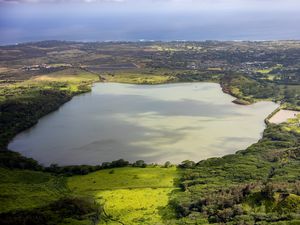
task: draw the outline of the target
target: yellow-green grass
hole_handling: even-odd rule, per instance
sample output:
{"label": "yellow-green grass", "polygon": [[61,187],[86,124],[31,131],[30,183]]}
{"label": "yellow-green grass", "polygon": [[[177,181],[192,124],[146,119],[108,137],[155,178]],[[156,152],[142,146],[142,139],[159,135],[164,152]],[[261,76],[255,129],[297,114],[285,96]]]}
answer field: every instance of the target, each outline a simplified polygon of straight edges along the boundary
{"label": "yellow-green grass", "polygon": [[239,88],[235,87],[233,87],[230,89],[232,94],[235,96],[242,96],[242,93]]}
{"label": "yellow-green grass", "polygon": [[142,168],[126,167],[124,168],[106,169],[91,173],[87,175],[81,176],[73,176],[68,179],[68,184],[71,190],[78,194],[87,193],[93,195],[99,191],[105,190],[109,190],[127,188],[168,188],[173,187],[173,182],[175,177],[177,177],[177,169],[174,167],[168,168],[152,167]]}
{"label": "yellow-green grass", "polygon": [[222,68],[218,67],[211,67],[206,70],[213,71],[222,71]]}
{"label": "yellow-green grass", "polygon": [[51,63],[46,65],[50,66],[51,68],[64,67],[71,67],[71,64],[63,63]]}
{"label": "yellow-green grass", "polygon": [[127,83],[136,84],[159,84],[171,82],[175,81],[177,79],[174,77],[169,75],[151,74],[131,73],[116,73],[118,74],[110,75],[105,75],[105,79],[109,82]]}
{"label": "yellow-green grass", "polygon": [[258,73],[265,74],[269,74],[272,70],[276,69],[280,69],[284,66],[280,64],[278,64],[274,66],[269,68],[261,69],[257,70]]}
{"label": "yellow-green grass", "polygon": [[127,167],[125,168],[119,168],[102,170],[83,176],[73,176],[68,179],[68,185],[71,191],[76,195],[86,195],[94,197],[99,202],[104,204],[105,211],[112,219],[107,221],[108,224],[118,224],[118,222],[114,222],[114,220],[118,220],[126,224],[163,224],[163,217],[173,217],[173,211],[168,208],[169,195],[174,189],[174,179],[176,179],[178,175],[178,171],[175,167],[167,168],[154,167],[140,168]]}
{"label": "yellow-green grass", "polygon": [[267,74],[271,72],[272,70],[272,68],[268,69],[265,69],[257,70],[257,72],[263,74]]}
{"label": "yellow-green grass", "polygon": [[90,83],[94,82],[99,81],[99,76],[82,70],[72,69],[68,69],[61,71],[37,76],[36,76],[31,79],[24,81],[12,84],[10,84],[6,85],[6,87],[11,89],[18,88],[22,87],[23,88],[34,86],[40,86],[47,90],[48,85],[46,84],[56,83],[79,84],[84,82],[85,83]]}
{"label": "yellow-green grass", "polygon": [[[79,89],[78,85],[83,84],[91,84],[97,81],[99,81],[99,76],[85,71],[71,69],[67,69],[67,70],[62,71],[45,75],[38,76],[27,82],[38,82],[41,84],[43,83],[44,88],[48,87],[47,86],[47,82],[53,82],[64,83],[69,84],[65,87],[59,88],[62,90],[68,90],[72,92],[77,92]],[[50,89],[52,85],[48,85]]]}
{"label": "yellow-green grass", "polygon": [[184,50],[181,48],[174,48],[167,46],[153,45],[152,44],[151,48],[157,51],[170,51],[172,52]]}
{"label": "yellow-green grass", "polygon": [[296,133],[300,133],[300,114],[298,114],[296,118],[287,119],[289,120],[287,122],[283,124],[283,129],[287,131],[291,131]]}
{"label": "yellow-green grass", "polygon": [[63,178],[58,178],[51,175],[47,173],[34,171],[24,170],[12,170],[0,168],[0,213],[7,212],[12,210],[31,209],[36,207],[40,207],[48,204],[60,198],[64,194],[69,191],[65,188],[65,182]]}
{"label": "yellow-green grass", "polygon": [[[300,198],[298,195],[292,194],[283,197],[280,193],[276,192],[274,194],[272,199],[267,199],[263,197],[260,193],[256,193],[251,196],[250,197],[247,201],[243,203],[243,208],[246,212],[251,213],[269,213],[273,212],[286,213],[295,213],[299,212],[300,208]],[[260,204],[256,203],[260,202]]]}
{"label": "yellow-green grass", "polygon": [[[164,216],[168,218],[175,214],[167,206],[169,200],[169,196],[174,188],[143,188],[141,189],[122,189],[109,191],[105,191],[99,192],[96,196],[99,201],[104,204],[104,209],[107,215],[112,216],[113,220],[117,220],[122,222],[125,224],[163,224],[163,218]],[[110,224],[118,224],[111,220],[107,222]],[[104,222],[99,224],[108,224]]]}
{"label": "yellow-green grass", "polygon": [[268,74],[266,79],[272,81],[274,81],[276,79],[277,75],[273,74]]}
{"label": "yellow-green grass", "polygon": [[83,70],[77,69],[67,69],[61,71],[47,74],[34,77],[31,81],[46,81],[65,82],[75,83],[86,82],[95,82],[99,80],[99,76],[95,74]]}
{"label": "yellow-green grass", "polygon": [[60,90],[64,90],[76,93],[76,92],[80,92],[83,86],[90,86],[94,82],[99,81],[99,76],[79,69],[67,69],[62,71],[51,73],[44,75],[37,76],[29,80],[24,81],[6,85],[0,88],[0,102],[3,101],[8,97],[13,97],[32,98],[32,96],[36,94],[36,91],[53,89]]}

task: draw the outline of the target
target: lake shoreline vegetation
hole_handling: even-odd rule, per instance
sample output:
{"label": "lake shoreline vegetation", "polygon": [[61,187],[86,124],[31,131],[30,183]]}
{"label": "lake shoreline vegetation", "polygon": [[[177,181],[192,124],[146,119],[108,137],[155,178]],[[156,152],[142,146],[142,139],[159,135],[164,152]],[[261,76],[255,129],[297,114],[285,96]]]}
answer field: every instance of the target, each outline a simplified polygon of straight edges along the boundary
{"label": "lake shoreline vegetation", "polygon": [[[0,224],[101,224],[279,224],[300,224],[300,135],[299,118],[291,119],[281,124],[271,124],[267,120],[280,109],[300,110],[300,77],[299,70],[300,42],[294,41],[278,42],[231,42],[109,43],[86,43],[51,41],[0,47],[0,153],[1,193]],[[90,91],[93,82],[116,82],[138,84],[157,84],[181,82],[204,82],[220,83],[223,92],[235,97],[234,103],[245,105],[264,100],[270,100],[281,103],[279,108],[265,119],[266,128],[260,141],[234,154],[195,162],[187,160],[176,166],[167,161],[164,165],[147,165],[142,159],[132,163],[122,159],[95,166],[84,165],[64,166],[52,165],[46,168],[34,160],[7,149],[8,142],[18,133],[36,124],[41,117],[53,111],[76,95]],[[136,196],[143,197],[146,193],[150,193],[144,205],[133,199],[131,205],[121,204],[129,195],[131,200]],[[110,184],[103,183],[103,179],[112,179]],[[99,67],[98,63],[106,65],[104,69]]]}

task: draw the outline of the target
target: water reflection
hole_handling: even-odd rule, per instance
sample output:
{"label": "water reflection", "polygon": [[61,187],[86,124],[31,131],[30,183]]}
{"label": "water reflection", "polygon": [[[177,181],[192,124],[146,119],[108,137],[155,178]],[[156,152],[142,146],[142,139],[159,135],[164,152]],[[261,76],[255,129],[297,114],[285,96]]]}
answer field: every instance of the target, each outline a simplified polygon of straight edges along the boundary
{"label": "water reflection", "polygon": [[259,139],[264,127],[264,118],[276,108],[276,104],[269,102],[262,102],[249,106],[236,105],[231,102],[234,98],[223,93],[218,84],[206,83],[191,83],[148,86],[107,83],[100,83],[95,85],[92,92],[76,97],[71,101],[62,106],[59,110],[41,119],[36,126],[20,134],[10,143],[9,148],[36,159],[47,165],[51,163],[68,164],[98,164],[102,162],[123,158],[131,161],[142,159],[148,162],[162,163],[166,161],[179,162],[186,159],[200,160],[205,158],[225,155],[244,148]]}

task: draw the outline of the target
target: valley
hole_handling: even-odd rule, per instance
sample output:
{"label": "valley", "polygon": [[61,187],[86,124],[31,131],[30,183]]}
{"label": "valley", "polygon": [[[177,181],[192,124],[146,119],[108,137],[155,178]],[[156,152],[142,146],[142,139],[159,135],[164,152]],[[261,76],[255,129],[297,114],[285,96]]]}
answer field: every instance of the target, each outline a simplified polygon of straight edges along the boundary
{"label": "valley", "polygon": [[300,100],[299,75],[299,41],[261,42],[149,42],[91,43],[47,41],[40,42],[0,47],[0,75],[1,79],[0,100],[0,133],[1,199],[0,221],[4,221],[8,224],[16,224],[26,217],[32,224],[187,224],[298,224],[300,200],[299,185],[299,143],[300,139],[299,122],[299,115],[279,124],[270,123],[268,115],[274,108],[265,114],[266,127],[260,139],[243,150],[228,152],[228,154],[199,161],[196,157],[185,158],[173,165],[164,159],[159,165],[149,162],[140,157],[137,161],[117,158],[94,165],[42,165],[34,159],[28,158],[7,148],[8,143],[19,133],[39,123],[39,119],[56,110],[64,108],[75,95],[89,95],[94,82],[104,82],[104,85],[116,82],[129,84],[183,84],[187,82],[206,82],[219,83],[223,91],[231,95],[228,105],[236,103],[235,107],[252,107],[265,101],[280,103],[280,109],[299,111]]}

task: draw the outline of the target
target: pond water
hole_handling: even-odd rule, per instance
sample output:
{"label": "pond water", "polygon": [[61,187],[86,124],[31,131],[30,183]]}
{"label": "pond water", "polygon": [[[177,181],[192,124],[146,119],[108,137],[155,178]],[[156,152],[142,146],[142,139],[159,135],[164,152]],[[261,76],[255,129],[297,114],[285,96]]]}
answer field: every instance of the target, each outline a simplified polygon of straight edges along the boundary
{"label": "pond water", "polygon": [[9,149],[19,152],[28,157],[32,157],[45,165],[56,163],[60,165],[81,164],[98,164],[102,162],[123,158],[132,162],[136,160],[142,159],[149,163],[163,163],[167,161],[178,163],[187,159],[197,161],[211,157],[217,157],[232,153],[245,148],[259,140],[265,127],[264,120],[277,106],[274,102],[261,102],[248,106],[237,105],[231,102],[235,98],[223,93],[219,85],[212,83],[188,83],[157,85],[139,85],[108,83],[98,83],[93,86],[92,92],[77,96],[54,112],[40,119],[37,125],[17,135],[9,145]]}

